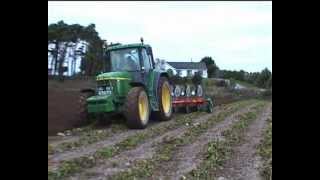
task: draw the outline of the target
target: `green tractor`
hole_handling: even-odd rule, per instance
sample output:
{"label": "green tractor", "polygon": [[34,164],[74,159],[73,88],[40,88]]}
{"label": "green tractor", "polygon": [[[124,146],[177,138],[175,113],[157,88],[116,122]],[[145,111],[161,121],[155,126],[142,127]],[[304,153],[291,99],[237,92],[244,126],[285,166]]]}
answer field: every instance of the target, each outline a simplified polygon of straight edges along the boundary
{"label": "green tractor", "polygon": [[101,115],[117,113],[121,113],[125,116],[128,127],[135,129],[142,129],[147,126],[151,113],[155,115],[155,118],[164,121],[169,120],[172,115],[172,101],[169,82],[168,80],[169,76],[168,73],[158,68],[156,68],[151,46],[143,43],[143,39],[141,37],[141,43],[133,44],[111,46],[107,48],[106,55],[107,58],[106,63],[106,72],[101,74],[97,75],[96,80],[97,85],[96,89],[83,89],[80,101],[81,103],[81,113],[84,118],[91,114]]}

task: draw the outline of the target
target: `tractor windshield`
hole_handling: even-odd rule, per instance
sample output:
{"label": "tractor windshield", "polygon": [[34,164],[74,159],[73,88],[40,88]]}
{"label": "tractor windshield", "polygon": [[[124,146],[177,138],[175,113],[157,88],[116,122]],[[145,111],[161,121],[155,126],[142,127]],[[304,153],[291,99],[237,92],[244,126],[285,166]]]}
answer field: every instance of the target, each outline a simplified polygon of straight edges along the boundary
{"label": "tractor windshield", "polygon": [[115,72],[116,71],[139,71],[140,69],[139,57],[138,50],[137,48],[130,48],[128,49],[124,49],[114,50],[110,52],[111,66],[111,71]]}

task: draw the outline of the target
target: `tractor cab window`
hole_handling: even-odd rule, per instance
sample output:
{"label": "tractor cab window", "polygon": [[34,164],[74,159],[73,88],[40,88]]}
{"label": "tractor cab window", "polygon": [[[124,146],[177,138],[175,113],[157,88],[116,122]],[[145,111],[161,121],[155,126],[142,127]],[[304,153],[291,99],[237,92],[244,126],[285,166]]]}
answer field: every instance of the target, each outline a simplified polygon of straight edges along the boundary
{"label": "tractor cab window", "polygon": [[138,71],[140,70],[140,66],[139,59],[138,49],[134,48],[129,48],[131,49],[125,49],[115,50],[110,52],[111,66],[111,71]]}
{"label": "tractor cab window", "polygon": [[141,53],[142,51],[143,65],[145,69],[145,71],[149,71],[151,68],[151,63],[150,65],[151,62],[149,56],[148,56],[146,51],[147,50],[143,49],[142,49]]}

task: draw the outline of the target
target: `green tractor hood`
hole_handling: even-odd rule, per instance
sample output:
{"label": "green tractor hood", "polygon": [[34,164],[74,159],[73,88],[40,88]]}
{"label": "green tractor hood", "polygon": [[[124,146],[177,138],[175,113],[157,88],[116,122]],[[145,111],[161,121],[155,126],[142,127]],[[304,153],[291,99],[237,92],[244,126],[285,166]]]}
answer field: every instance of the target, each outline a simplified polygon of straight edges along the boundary
{"label": "green tractor hood", "polygon": [[109,94],[103,95],[96,95],[91,97],[87,99],[88,107],[88,112],[92,113],[95,112],[111,112],[117,110],[117,105],[120,105],[124,103],[127,94],[130,88],[129,82],[130,83],[132,79],[132,75],[128,72],[107,72],[109,73],[104,73],[97,76],[96,79],[97,82],[102,82],[106,83],[107,82],[111,84],[112,88],[111,92]]}

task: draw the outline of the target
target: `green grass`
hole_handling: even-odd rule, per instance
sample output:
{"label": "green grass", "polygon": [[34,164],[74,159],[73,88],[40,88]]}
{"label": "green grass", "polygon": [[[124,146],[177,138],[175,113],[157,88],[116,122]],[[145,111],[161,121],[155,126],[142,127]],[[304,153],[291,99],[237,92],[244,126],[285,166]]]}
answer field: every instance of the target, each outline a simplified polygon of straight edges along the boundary
{"label": "green grass", "polygon": [[271,180],[272,178],[272,119],[269,119],[268,121],[268,125],[266,130],[264,133],[264,138],[260,145],[259,143],[258,150],[258,154],[262,157],[263,163],[263,165],[260,172],[261,172],[262,177],[267,180]]}

